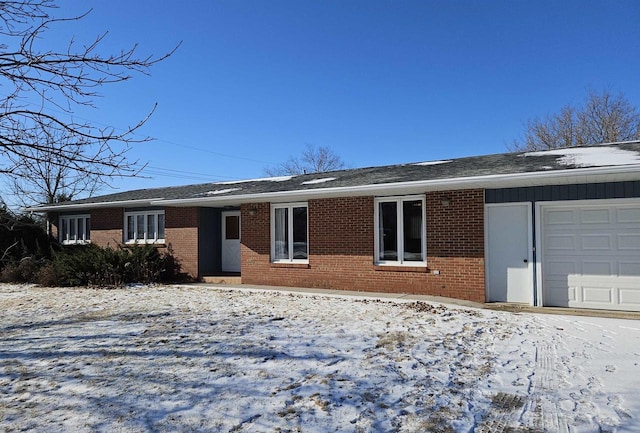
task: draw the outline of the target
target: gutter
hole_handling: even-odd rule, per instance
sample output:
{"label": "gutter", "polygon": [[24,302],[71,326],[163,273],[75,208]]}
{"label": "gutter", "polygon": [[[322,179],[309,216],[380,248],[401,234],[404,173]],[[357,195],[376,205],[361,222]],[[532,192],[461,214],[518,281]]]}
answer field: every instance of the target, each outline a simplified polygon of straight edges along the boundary
{"label": "gutter", "polygon": [[24,210],[30,212],[43,212],[62,211],[73,210],[92,209],[99,208],[120,207],[142,205],[150,205],[155,201],[163,199],[161,198],[152,198],[150,199],[127,200],[108,202],[94,202],[77,204],[59,205],[48,205],[25,208]]}

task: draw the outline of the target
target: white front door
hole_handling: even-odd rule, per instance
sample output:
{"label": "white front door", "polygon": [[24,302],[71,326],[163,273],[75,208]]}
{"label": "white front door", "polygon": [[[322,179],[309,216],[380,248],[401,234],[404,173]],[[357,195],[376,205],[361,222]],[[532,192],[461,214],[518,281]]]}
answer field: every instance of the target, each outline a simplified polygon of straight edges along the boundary
{"label": "white front door", "polygon": [[221,250],[222,262],[221,264],[223,272],[240,272],[241,268],[240,214],[239,210],[231,212],[222,212],[222,252]]}
{"label": "white front door", "polygon": [[487,301],[492,302],[512,302],[533,304],[532,234],[531,227],[531,203],[509,203],[507,204],[492,204],[486,205],[485,223],[486,269]]}

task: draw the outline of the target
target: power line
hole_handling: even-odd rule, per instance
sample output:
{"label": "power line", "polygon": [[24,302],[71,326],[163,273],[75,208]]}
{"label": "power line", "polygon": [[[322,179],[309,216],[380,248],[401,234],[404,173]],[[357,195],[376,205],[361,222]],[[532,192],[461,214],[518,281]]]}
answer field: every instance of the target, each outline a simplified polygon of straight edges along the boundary
{"label": "power line", "polygon": [[[149,137],[154,141],[161,142],[197,151],[227,158],[263,164],[275,165],[277,163],[249,158],[228,154],[185,144],[179,143],[172,141],[154,137]],[[47,108],[51,111],[89,122],[92,124],[99,125],[109,128],[113,128],[114,130],[125,131],[125,129],[113,127],[113,126],[79,116],[52,108]],[[21,99],[26,103],[33,106],[42,106],[40,105],[28,100],[26,97],[16,97],[16,99]],[[131,134],[143,138],[147,137],[134,132]]]}
{"label": "power line", "polygon": [[179,170],[148,165],[146,166],[142,166],[138,165],[138,168],[141,168],[141,174],[143,175],[147,174],[173,178],[195,180],[210,182],[214,182],[218,179],[225,179],[238,180],[238,177],[210,174]]}

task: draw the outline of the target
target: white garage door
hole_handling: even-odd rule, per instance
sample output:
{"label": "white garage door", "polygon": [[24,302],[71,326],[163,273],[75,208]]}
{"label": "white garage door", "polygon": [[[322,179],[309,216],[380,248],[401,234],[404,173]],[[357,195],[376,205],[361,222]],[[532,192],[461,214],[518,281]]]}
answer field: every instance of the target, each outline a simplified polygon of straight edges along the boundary
{"label": "white garage door", "polygon": [[640,311],[640,201],[616,200],[602,201],[595,204],[583,201],[560,205],[550,204],[541,206],[542,250],[542,285],[544,305],[549,306]]}

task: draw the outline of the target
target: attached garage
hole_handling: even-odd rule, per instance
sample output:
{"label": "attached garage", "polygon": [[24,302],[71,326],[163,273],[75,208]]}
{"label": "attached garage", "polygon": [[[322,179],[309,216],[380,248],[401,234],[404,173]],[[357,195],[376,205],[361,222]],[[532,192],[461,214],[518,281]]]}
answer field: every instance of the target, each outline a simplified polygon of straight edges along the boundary
{"label": "attached garage", "polygon": [[537,203],[538,226],[538,247],[540,268],[538,272],[542,302],[544,306],[640,311],[640,199],[623,199],[619,200],[583,200],[564,202]]}

